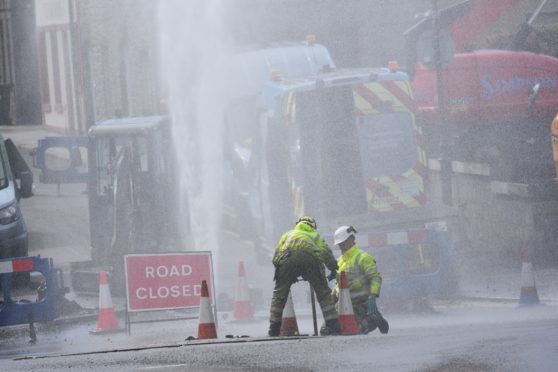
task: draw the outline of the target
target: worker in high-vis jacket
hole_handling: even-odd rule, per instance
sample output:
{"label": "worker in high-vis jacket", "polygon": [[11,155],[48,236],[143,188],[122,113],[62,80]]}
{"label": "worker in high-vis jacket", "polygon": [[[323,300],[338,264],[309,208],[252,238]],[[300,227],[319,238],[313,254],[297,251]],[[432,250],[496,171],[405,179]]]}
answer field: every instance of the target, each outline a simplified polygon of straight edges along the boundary
{"label": "worker in high-vis jacket", "polygon": [[326,278],[324,264],[335,276],[337,268],[337,263],[330,248],[316,231],[317,227],[316,221],[311,217],[302,217],[297,222],[294,229],[285,233],[281,238],[278,244],[272,261],[275,267],[275,285],[271,304],[269,336],[279,336],[280,332],[283,310],[285,306],[291,285],[297,281],[299,277],[309,282],[315,293],[323,314],[329,334],[335,335],[341,333],[337,312],[331,292]]}
{"label": "worker in high-vis jacket", "polygon": [[[389,326],[377,308],[376,299],[379,297],[382,283],[382,278],[373,256],[359,248],[356,242],[356,231],[354,227],[350,226],[341,226],[334,232],[334,244],[339,246],[342,254],[338,261],[338,273],[345,272],[348,282],[351,300],[356,321],[361,332],[366,334],[378,327],[383,334],[388,332]],[[333,289],[334,299],[338,298],[339,290],[339,276],[338,274],[336,284]]]}

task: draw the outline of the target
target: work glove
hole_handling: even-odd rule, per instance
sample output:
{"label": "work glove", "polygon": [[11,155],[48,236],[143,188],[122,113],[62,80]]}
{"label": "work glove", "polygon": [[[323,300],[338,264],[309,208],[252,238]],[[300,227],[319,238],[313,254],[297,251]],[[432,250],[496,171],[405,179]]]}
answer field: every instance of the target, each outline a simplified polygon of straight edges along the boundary
{"label": "work glove", "polygon": [[371,315],[377,312],[376,298],[372,296],[370,296],[366,302],[367,308],[367,315]]}

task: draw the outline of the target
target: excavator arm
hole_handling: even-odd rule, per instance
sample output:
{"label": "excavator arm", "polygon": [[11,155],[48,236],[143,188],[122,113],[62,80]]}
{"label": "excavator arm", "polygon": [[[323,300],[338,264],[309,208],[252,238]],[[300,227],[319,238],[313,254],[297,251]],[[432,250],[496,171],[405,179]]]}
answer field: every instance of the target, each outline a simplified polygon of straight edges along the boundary
{"label": "excavator arm", "polygon": [[[521,0],[475,0],[467,12],[443,28],[447,31],[453,39],[456,52],[462,52],[464,47],[468,42],[481,33],[498,19],[505,13],[517,5]],[[442,10],[448,13],[452,7]]]}

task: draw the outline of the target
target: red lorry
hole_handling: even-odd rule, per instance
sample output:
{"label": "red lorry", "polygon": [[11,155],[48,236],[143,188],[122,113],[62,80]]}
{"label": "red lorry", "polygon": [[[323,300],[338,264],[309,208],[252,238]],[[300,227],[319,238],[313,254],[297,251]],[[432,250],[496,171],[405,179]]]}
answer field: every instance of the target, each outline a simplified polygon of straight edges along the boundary
{"label": "red lorry", "polygon": [[[506,11],[517,5],[518,0],[495,0],[491,1],[469,1],[459,4],[465,13],[451,19],[441,17],[441,26],[451,37],[457,52],[448,66],[442,71],[444,104],[446,108],[445,125],[451,127],[451,156],[456,159],[490,164],[494,174],[507,181],[530,182],[552,178],[554,169],[550,147],[549,126],[558,106],[558,58],[521,51],[484,50],[462,53],[465,44],[499,17]],[[437,86],[436,71],[427,68],[418,61],[412,82],[422,124],[426,132],[435,138],[441,122],[437,105]],[[434,155],[437,150],[431,148],[429,152]]]}

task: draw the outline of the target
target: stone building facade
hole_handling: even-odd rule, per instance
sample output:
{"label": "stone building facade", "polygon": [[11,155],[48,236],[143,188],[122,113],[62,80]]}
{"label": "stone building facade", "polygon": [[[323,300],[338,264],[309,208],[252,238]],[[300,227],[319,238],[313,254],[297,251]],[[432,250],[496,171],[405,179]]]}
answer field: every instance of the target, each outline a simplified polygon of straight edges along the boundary
{"label": "stone building facade", "polygon": [[135,116],[153,114],[158,108],[155,54],[156,46],[155,17],[153,17],[155,2],[142,0],[123,0],[116,2],[108,0],[85,1],[79,0],[36,0],[37,24],[37,42],[39,54],[44,125],[65,134],[84,134],[90,126],[99,121],[119,115]]}
{"label": "stone building facade", "polygon": [[40,123],[41,114],[39,104],[40,97],[38,86],[38,71],[35,45],[33,36],[34,24],[34,13],[33,0],[0,0],[0,125],[27,124],[36,124]]}

